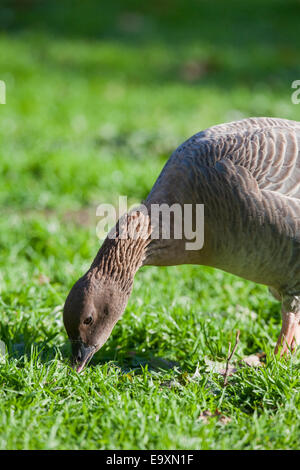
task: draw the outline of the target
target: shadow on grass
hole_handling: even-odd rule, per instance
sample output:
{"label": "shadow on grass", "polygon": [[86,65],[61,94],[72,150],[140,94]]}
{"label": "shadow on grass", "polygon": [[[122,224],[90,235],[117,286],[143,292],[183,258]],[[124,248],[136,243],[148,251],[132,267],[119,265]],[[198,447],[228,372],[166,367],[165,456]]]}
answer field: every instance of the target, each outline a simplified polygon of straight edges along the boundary
{"label": "shadow on grass", "polygon": [[[153,351],[142,353],[130,350],[120,352],[118,348],[112,349],[98,351],[86,367],[100,367],[107,363],[111,363],[121,369],[123,373],[128,373],[133,371],[136,373],[141,373],[143,369],[158,371],[161,370],[165,371],[179,368],[179,363],[159,356],[154,354]],[[67,365],[71,366],[71,347],[68,341],[59,346],[52,345],[54,337],[41,341],[31,343],[22,339],[19,334],[16,338],[12,338],[6,343],[7,355],[7,359],[17,359],[19,367],[26,367],[31,360],[39,359],[40,362],[45,364],[58,358]]]}
{"label": "shadow on grass", "polygon": [[108,362],[112,363],[121,369],[125,373],[133,371],[137,373],[141,372],[146,366],[149,371],[153,370],[157,371],[161,370],[165,371],[179,368],[179,362],[164,358],[151,352],[142,353],[133,351],[132,350],[123,352],[119,355],[117,349],[114,353],[107,353],[106,351],[98,353],[91,361],[89,365],[97,367],[97,366],[101,366]]}
{"label": "shadow on grass", "polygon": [[18,337],[15,342],[13,338],[7,343],[5,343],[6,349],[6,354],[8,359],[17,359],[20,365],[24,365],[29,362],[33,358],[38,358],[44,363],[54,360],[58,356],[67,363],[68,361],[68,344],[66,343],[63,345],[58,347],[50,344],[50,340],[39,341],[30,343],[31,342],[24,342]]}

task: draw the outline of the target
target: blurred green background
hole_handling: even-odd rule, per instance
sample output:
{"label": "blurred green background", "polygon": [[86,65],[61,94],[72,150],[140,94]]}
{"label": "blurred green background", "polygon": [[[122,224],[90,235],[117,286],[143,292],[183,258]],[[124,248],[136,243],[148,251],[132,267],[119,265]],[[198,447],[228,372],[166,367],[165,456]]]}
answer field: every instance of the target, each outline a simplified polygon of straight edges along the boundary
{"label": "blurred green background", "polygon": [[[215,124],[251,116],[272,116],[300,120],[300,107],[291,103],[291,83],[300,78],[300,2],[289,0],[215,1],[209,0],[95,1],[68,1],[2,0],[0,6],[0,79],[6,82],[6,105],[0,105],[0,338],[6,343],[9,358],[1,365],[0,448],[296,448],[299,442],[299,381],[290,378],[291,369],[280,366],[268,372],[243,372],[236,380],[237,385],[224,390],[216,378],[213,394],[202,377],[195,388],[186,381],[184,389],[161,388],[161,383],[167,383],[163,372],[124,379],[118,371],[149,364],[157,356],[180,363],[181,370],[193,374],[198,363],[205,370],[204,358],[224,360],[237,327],[241,330],[240,356],[259,351],[271,351],[280,329],[280,307],[269,296],[265,288],[213,269],[188,266],[143,270],[138,274],[127,310],[105,346],[84,373],[84,381],[66,373],[65,363],[70,351],[62,323],[62,307],[69,288],[89,266],[99,246],[96,234],[96,206],[101,203],[117,202],[118,195],[127,195],[131,204],[146,197],[168,157],[179,144],[194,133]],[[226,429],[197,420],[202,409],[217,407],[232,418]],[[113,361],[110,367],[100,368],[107,361]]]}
{"label": "blurred green background", "polygon": [[1,106],[1,138],[6,147],[1,149],[1,173],[4,177],[0,192],[0,202],[6,206],[37,209],[81,206],[101,202],[121,193],[138,200],[146,196],[160,169],[170,154],[185,138],[211,125],[250,116],[275,116],[293,119],[299,119],[299,108],[291,103],[291,83],[300,76],[299,53],[300,47],[299,24],[300,5],[298,1],[265,0],[261,1],[156,1],[150,2],[128,1],[39,1],[19,0],[1,3],[0,18],[1,37],[0,50],[0,73],[7,86],[7,106]]}

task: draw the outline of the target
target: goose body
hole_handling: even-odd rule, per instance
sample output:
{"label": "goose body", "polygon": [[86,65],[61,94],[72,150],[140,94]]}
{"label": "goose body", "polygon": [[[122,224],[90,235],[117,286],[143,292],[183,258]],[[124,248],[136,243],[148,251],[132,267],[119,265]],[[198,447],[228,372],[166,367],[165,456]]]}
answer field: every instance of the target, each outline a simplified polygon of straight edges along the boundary
{"label": "goose body", "polygon": [[[149,206],[154,203],[182,203],[205,204],[205,243],[203,249],[198,252],[183,250],[183,241],[171,240],[167,242],[160,240],[157,244],[164,264],[179,264],[183,263],[206,264],[219,268],[253,281],[271,286],[282,291],[291,290],[300,292],[300,123],[281,119],[261,118],[254,118],[216,126],[197,134],[182,144],[169,159],[146,201]],[[153,264],[160,263],[154,255]],[[166,244],[165,256],[161,252]],[[152,263],[150,255],[146,263]],[[170,257],[170,251],[175,258]]]}
{"label": "goose body", "polygon": [[[144,203],[149,212],[149,217],[144,217],[144,224],[149,226],[149,233],[159,223],[151,217],[151,207],[155,204],[179,205],[190,204],[194,207],[198,204],[204,204],[204,246],[198,250],[187,250],[185,238],[134,240],[120,240],[120,224],[116,230],[117,236],[104,242],[89,270],[73,287],[67,299],[64,311],[65,325],[73,346],[74,363],[81,364],[85,346],[93,344],[94,352],[106,341],[116,321],[120,318],[130,294],[134,275],[141,265],[155,265],[200,264],[215,267],[268,286],[277,299],[282,300],[282,329],[275,351],[282,345],[282,354],[294,348],[300,339],[300,122],[271,118],[248,118],[240,121],[214,126],[193,136],[176,149],[166,164]],[[92,311],[94,330],[82,327],[82,318],[87,316],[87,309]],[[113,307],[114,314],[103,316],[103,306],[105,302]],[[123,292],[121,305],[115,309],[117,292]]]}

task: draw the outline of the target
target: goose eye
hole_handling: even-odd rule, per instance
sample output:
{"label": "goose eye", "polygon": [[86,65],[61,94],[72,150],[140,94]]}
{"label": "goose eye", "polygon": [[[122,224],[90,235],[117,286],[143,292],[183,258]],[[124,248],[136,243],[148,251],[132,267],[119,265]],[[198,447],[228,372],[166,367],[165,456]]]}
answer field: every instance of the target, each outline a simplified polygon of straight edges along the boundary
{"label": "goose eye", "polygon": [[93,320],[92,316],[88,316],[83,322],[86,326],[87,325],[91,324]]}

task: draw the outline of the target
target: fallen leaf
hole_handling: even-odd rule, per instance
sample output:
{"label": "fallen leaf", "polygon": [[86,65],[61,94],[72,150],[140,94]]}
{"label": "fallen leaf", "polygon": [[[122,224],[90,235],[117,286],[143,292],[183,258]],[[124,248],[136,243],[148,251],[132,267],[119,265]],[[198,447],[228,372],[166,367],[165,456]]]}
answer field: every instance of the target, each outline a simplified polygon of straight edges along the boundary
{"label": "fallen leaf", "polygon": [[219,420],[219,423],[224,424],[224,425],[229,423],[230,421],[231,423],[231,418],[227,416],[223,415],[222,415]]}
{"label": "fallen leaf", "polygon": [[[212,361],[206,358],[204,360],[206,365],[207,365],[209,370],[215,373],[218,373],[224,376],[226,371],[226,362],[224,362]],[[228,370],[228,377],[236,372],[237,372],[237,368],[234,366],[230,364],[229,363]]]}
{"label": "fallen leaf", "polygon": [[201,413],[198,419],[198,420],[202,421],[206,424],[208,424],[209,420],[209,418],[213,417],[214,416],[211,411],[207,410],[206,410],[202,412]]}
{"label": "fallen leaf", "polygon": [[260,367],[264,365],[260,360],[262,356],[262,355],[258,353],[259,354],[254,354],[247,356],[242,359],[242,365],[246,364],[247,366],[254,367]]}
{"label": "fallen leaf", "polygon": [[[264,366],[264,363],[260,361],[267,355],[262,352],[260,353],[252,354],[243,358],[239,361],[232,364],[229,364],[228,369],[228,376],[235,374],[238,370],[240,368],[244,366],[255,367],[260,367]],[[205,362],[209,370],[215,373],[219,373],[220,375],[224,376],[226,371],[226,362],[211,361],[205,357]]]}
{"label": "fallen leaf", "polygon": [[218,417],[218,422],[221,424],[228,424],[231,420],[231,418],[227,416],[224,415],[216,409],[217,410],[213,413],[210,411],[208,410],[202,411],[198,419],[199,420],[203,421],[206,424],[208,424],[210,419],[213,418]]}
{"label": "fallen leaf", "polygon": [[[232,366],[234,365],[229,364],[228,367],[227,377],[228,376],[230,376],[237,372],[237,367]],[[223,376],[225,376],[226,372],[226,367],[225,369],[222,369],[218,372]]]}
{"label": "fallen leaf", "polygon": [[41,285],[46,284],[50,282],[50,278],[45,275],[41,273],[40,275],[39,273],[38,280],[39,284]]}

